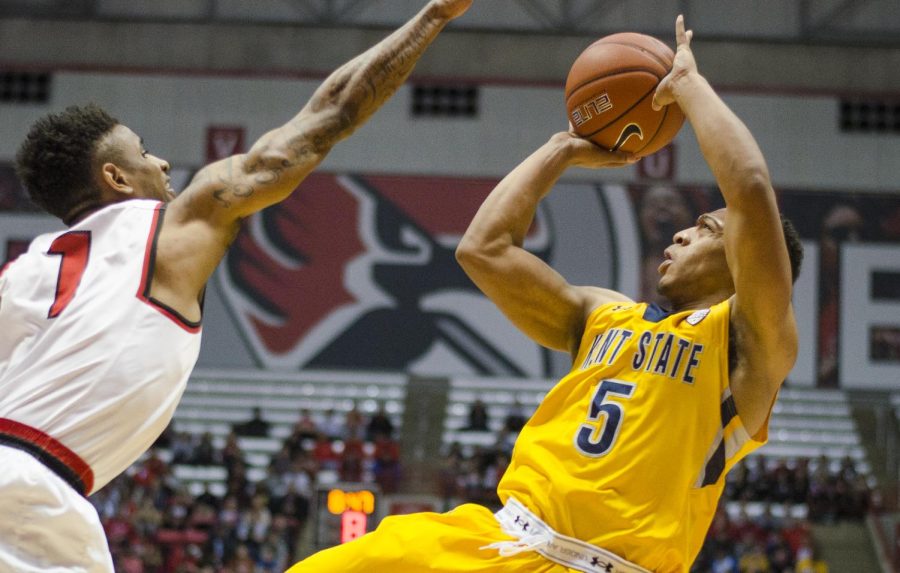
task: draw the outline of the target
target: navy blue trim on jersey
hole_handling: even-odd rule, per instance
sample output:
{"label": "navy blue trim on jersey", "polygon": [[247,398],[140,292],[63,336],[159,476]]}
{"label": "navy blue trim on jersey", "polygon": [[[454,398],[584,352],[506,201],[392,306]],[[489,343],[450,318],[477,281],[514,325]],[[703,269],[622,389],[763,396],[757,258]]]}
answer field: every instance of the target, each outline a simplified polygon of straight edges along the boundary
{"label": "navy blue trim on jersey", "polygon": [[664,308],[655,303],[649,303],[642,317],[645,321],[658,323],[670,316],[673,312]]}
{"label": "navy blue trim on jersey", "polygon": [[736,407],[733,396],[729,395],[721,404],[721,417],[723,430],[727,425],[737,414]]}
{"label": "navy blue trim on jersey", "polygon": [[724,439],[720,439],[719,443],[713,455],[707,463],[705,468],[704,475],[701,485],[703,487],[717,483],[721,476],[724,470],[726,462],[725,447]]}
{"label": "navy blue trim on jersey", "polygon": [[[714,484],[718,481],[724,470],[726,462],[725,441],[721,438],[713,455],[707,463],[704,472],[704,476],[701,487]],[[729,394],[727,398],[723,400],[720,406],[721,425],[724,430],[734,417],[738,416],[735,403],[733,396]]]}

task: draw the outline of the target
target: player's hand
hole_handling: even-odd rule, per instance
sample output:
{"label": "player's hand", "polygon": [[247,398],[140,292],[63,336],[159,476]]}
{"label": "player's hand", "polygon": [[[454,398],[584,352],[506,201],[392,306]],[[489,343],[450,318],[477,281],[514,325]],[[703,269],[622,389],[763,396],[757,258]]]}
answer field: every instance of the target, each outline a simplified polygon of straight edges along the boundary
{"label": "player's hand", "polygon": [[440,14],[449,20],[457,18],[466,12],[472,4],[474,0],[432,0],[432,6],[438,9]]}
{"label": "player's hand", "polygon": [[663,107],[675,102],[674,87],[680,79],[697,72],[697,66],[690,45],[693,34],[692,30],[685,30],[684,17],[680,14],[676,19],[676,50],[672,68],[669,74],[663,78],[657,88],[652,103],[653,110],[659,110]]}
{"label": "player's hand", "polygon": [[574,166],[589,168],[610,168],[626,166],[637,161],[638,157],[628,153],[609,151],[579,136],[572,131],[556,133],[551,140],[555,144],[562,146],[566,151],[570,164]]}

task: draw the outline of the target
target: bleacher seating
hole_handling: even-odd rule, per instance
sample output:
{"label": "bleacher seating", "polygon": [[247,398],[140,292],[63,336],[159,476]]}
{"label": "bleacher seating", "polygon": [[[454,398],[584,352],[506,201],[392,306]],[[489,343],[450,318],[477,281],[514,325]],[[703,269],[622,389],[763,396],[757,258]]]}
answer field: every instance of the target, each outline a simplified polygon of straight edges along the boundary
{"label": "bleacher seating", "polygon": [[[212,434],[214,448],[221,450],[234,424],[248,421],[254,408],[260,408],[262,418],[271,425],[267,437],[239,437],[238,442],[247,464],[247,478],[252,481],[264,479],[271,457],[279,451],[304,409],[309,410],[312,417],[320,426],[329,410],[344,414],[356,406],[364,415],[370,415],[383,405],[395,428],[401,428],[407,381],[406,376],[371,373],[367,374],[305,371],[296,373],[273,374],[254,371],[221,371],[197,369],[192,376],[173,419],[173,430],[193,435]],[[224,467],[174,464],[172,472],[196,494],[208,486],[213,494],[221,495],[225,488],[226,471]]]}
{"label": "bleacher seating", "polygon": [[[260,408],[263,418],[270,423],[269,436],[256,438],[240,437],[239,444],[245,455],[248,478],[254,481],[264,478],[269,461],[281,448],[303,410],[309,410],[314,420],[321,423],[329,410],[345,413],[355,406],[364,414],[371,414],[383,404],[395,427],[401,427],[407,381],[404,375],[313,372],[275,375],[253,371],[247,372],[196,370],[174,417],[173,430],[197,435],[212,433],[214,447],[221,449],[234,424],[247,421],[254,407]],[[752,455],[763,455],[770,460],[826,457],[833,466],[846,457],[852,458],[860,472],[868,474],[869,468],[845,392],[837,390],[783,388],[770,421],[769,443]],[[467,456],[476,448],[489,448],[495,445],[506,415],[516,402],[528,417],[554,384],[554,380],[505,378],[455,377],[450,382],[442,439],[445,449],[457,442]],[[225,476],[223,468],[176,464],[173,470],[176,476],[188,484],[192,491],[200,491],[208,484],[214,493],[222,489]],[[488,431],[466,431],[469,409],[476,398],[484,402],[488,413]],[[899,393],[892,401],[900,417],[900,397]]]}
{"label": "bleacher seating", "polygon": [[[442,442],[445,448],[454,442],[460,444],[466,454],[470,456],[473,446],[488,447],[494,445],[497,440],[497,433],[502,427],[508,411],[517,401],[527,416],[531,415],[555,382],[550,380],[533,380],[517,378],[468,378],[458,377],[451,380],[445,415]],[[475,431],[465,430],[471,405],[477,399],[481,399],[487,407],[489,431]]]}

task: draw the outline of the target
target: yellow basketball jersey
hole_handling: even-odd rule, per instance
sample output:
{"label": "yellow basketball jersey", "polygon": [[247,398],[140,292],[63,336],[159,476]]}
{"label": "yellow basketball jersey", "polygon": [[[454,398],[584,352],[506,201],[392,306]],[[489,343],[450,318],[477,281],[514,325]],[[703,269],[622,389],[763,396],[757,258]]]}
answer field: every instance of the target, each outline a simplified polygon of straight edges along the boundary
{"label": "yellow basketball jersey", "polygon": [[655,572],[686,572],[699,552],[724,485],[724,475],[737,461],[767,441],[765,428],[751,438],[738,417],[729,387],[728,362],[729,305],[728,300],[705,310],[670,313],[647,303],[614,303],[601,306],[589,316],[572,370],[550,391],[519,435],[510,466],[497,488],[502,501],[514,496],[560,533],[594,544]]}

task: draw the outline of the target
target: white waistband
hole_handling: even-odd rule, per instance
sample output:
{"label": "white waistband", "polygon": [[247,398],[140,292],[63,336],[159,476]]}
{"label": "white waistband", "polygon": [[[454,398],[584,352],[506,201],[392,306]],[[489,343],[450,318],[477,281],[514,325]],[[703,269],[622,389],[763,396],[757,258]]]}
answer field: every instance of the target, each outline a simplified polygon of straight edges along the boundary
{"label": "white waistband", "polygon": [[518,539],[517,541],[504,541],[491,544],[481,549],[498,549],[502,556],[509,556],[525,551],[535,551],[546,558],[559,564],[586,573],[651,573],[650,571],[632,563],[608,551],[577,539],[560,534],[536,516],[526,507],[511,496],[503,508],[494,514],[505,533]]}

